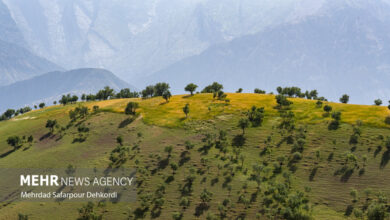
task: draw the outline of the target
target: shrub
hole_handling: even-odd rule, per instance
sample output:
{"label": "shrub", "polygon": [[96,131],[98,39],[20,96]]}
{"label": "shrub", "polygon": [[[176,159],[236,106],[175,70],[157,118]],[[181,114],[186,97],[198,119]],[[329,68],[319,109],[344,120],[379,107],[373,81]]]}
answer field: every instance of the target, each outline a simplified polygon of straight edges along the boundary
{"label": "shrub", "polygon": [[385,123],[389,125],[390,125],[390,115],[385,118]]}
{"label": "shrub", "polygon": [[337,111],[332,113],[332,118],[335,120],[339,121],[341,118],[341,112]]}
{"label": "shrub", "polygon": [[374,202],[375,203],[370,204],[367,210],[367,216],[369,220],[381,220],[386,218],[387,216],[387,209],[386,205],[382,203],[378,203]]}
{"label": "shrub", "polygon": [[332,120],[329,124],[328,126],[328,130],[337,130],[339,128],[340,124],[341,123],[337,120]]}
{"label": "shrub", "polygon": [[323,109],[324,109],[324,111],[328,113],[332,111],[332,107],[328,105],[325,105]]}
{"label": "shrub", "polygon": [[93,110],[95,113],[99,110],[99,106],[95,105],[94,107],[93,105]]}

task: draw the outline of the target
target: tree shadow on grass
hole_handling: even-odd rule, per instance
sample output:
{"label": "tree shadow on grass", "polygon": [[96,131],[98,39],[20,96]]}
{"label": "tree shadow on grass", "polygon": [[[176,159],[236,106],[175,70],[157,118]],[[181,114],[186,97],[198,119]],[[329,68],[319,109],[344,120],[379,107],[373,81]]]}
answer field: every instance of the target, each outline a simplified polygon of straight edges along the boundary
{"label": "tree shadow on grass", "polygon": [[3,158],[7,156],[16,151],[16,149],[12,149],[12,150],[6,152],[0,155],[0,158]]}
{"label": "tree shadow on grass", "polygon": [[183,151],[180,156],[179,165],[180,166],[182,166],[190,160],[190,153],[187,151]]}
{"label": "tree shadow on grass", "polygon": [[243,135],[239,134],[241,135],[236,135],[233,139],[232,141],[232,145],[236,147],[241,147],[245,144],[246,140],[246,139]]}
{"label": "tree shadow on grass", "polygon": [[380,168],[383,169],[388,163],[390,159],[390,151],[388,150],[384,152],[381,159]]}
{"label": "tree shadow on grass", "polygon": [[316,165],[311,171],[310,176],[309,174],[309,179],[310,181],[314,181],[314,178],[317,172],[318,168]]}
{"label": "tree shadow on grass", "polygon": [[348,205],[345,211],[344,215],[346,216],[350,216],[352,214],[354,207],[352,205]]}
{"label": "tree shadow on grass", "polygon": [[210,207],[209,205],[204,203],[200,203],[200,204],[196,206],[195,213],[193,214],[197,217],[201,216],[204,212],[208,210]]}
{"label": "tree shadow on grass", "polygon": [[130,124],[134,121],[134,118],[127,118],[121,122],[118,126],[118,128],[123,128]]}
{"label": "tree shadow on grass", "polygon": [[381,151],[382,150],[382,146],[378,146],[375,151],[374,154],[374,158],[376,158],[376,157]]}
{"label": "tree shadow on grass", "polygon": [[348,182],[348,181],[352,175],[354,171],[354,169],[352,168],[348,168],[348,170],[347,168],[341,177],[341,182]]}
{"label": "tree shadow on grass", "polygon": [[41,136],[39,140],[41,141],[52,136],[52,133],[50,132],[47,133]]}

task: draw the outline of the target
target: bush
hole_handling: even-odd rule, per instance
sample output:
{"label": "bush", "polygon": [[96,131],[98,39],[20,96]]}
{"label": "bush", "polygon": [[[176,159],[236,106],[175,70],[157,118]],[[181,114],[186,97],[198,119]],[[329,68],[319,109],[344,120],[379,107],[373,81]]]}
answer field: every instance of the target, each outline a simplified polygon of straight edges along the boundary
{"label": "bush", "polygon": [[333,112],[332,114],[332,118],[335,120],[339,121],[341,118],[341,112],[335,111],[337,112]]}
{"label": "bush", "polygon": [[329,124],[328,126],[328,130],[337,130],[339,128],[340,124],[341,123],[337,120],[332,120]]}
{"label": "bush", "polygon": [[385,120],[385,124],[386,124],[390,125],[390,115],[386,117]]}
{"label": "bush", "polygon": [[291,159],[289,160],[292,162],[297,162],[302,159],[302,154],[298,152],[294,152],[292,155]]}
{"label": "bush", "polygon": [[324,111],[328,113],[332,111],[332,107],[328,105],[325,105],[323,109],[324,109]]}
{"label": "bush", "polygon": [[371,204],[370,205],[367,210],[367,216],[369,220],[381,220],[386,218],[387,216],[387,209],[385,204],[379,203],[375,203],[375,202]]}

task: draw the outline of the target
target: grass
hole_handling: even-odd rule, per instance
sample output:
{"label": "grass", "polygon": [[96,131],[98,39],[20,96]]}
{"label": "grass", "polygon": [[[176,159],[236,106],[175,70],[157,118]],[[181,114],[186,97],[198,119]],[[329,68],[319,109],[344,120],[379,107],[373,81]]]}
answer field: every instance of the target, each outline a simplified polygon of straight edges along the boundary
{"label": "grass", "polygon": [[[169,102],[160,97],[146,100],[138,99],[120,99],[97,102],[92,102],[85,104],[91,108],[93,105],[97,105],[105,111],[123,113],[126,105],[129,101],[140,102],[140,112],[143,114],[145,123],[167,127],[182,127],[187,121],[182,110],[186,103],[190,104],[190,109],[189,120],[209,120],[223,114],[239,114],[244,111],[246,111],[253,106],[264,107],[268,116],[275,116],[279,114],[275,108],[276,104],[274,95],[258,94],[229,93],[228,98],[231,102],[220,101],[212,98],[212,94],[197,94],[193,96],[183,95],[173,96]],[[380,106],[358,105],[324,102],[323,105],[329,104],[334,110],[342,112],[342,122],[353,124],[359,119],[365,124],[370,126],[390,128],[390,126],[384,123],[385,117],[389,115],[390,111],[384,106]],[[316,107],[316,101],[299,98],[291,98],[290,100],[294,103],[292,109],[300,121],[306,123],[319,123],[329,120],[330,117],[326,118],[323,117],[324,109]]]}
{"label": "grass", "polygon": [[[219,129],[227,130],[229,142],[242,131],[237,127],[237,120],[253,105],[265,108],[266,115],[264,125],[258,128],[248,128],[246,132],[246,142],[240,153],[245,157],[244,167],[250,170],[253,164],[259,164],[269,160],[273,162],[281,155],[290,155],[291,146],[285,143],[277,147],[282,137],[276,127],[280,120],[278,111],[274,108],[276,103],[273,95],[247,94],[228,94],[229,102],[213,100],[212,94],[197,94],[193,96],[173,96],[167,104],[162,98],[144,99],[121,99],[82,103],[90,108],[96,105],[100,106],[101,112],[87,117],[83,124],[91,129],[84,143],[72,143],[73,138],[77,135],[77,128],[73,126],[66,130],[62,138],[56,132],[54,136],[40,140],[48,131],[45,125],[47,119],[56,119],[62,127],[69,123],[68,112],[78,105],[54,106],[30,112],[8,121],[0,122],[0,155],[13,149],[6,144],[6,138],[12,135],[28,136],[33,135],[35,140],[31,147],[26,146],[0,159],[0,167],[65,167],[70,164],[79,167],[107,167],[109,163],[109,153],[116,147],[115,138],[123,135],[125,144],[131,146],[138,144],[140,148],[140,153],[132,152],[136,156],[123,166],[130,167],[145,168],[149,171],[158,167],[159,157],[166,158],[164,147],[170,145],[175,147],[170,161],[179,162],[180,156],[185,150],[184,142],[189,140],[195,144],[195,148],[189,151],[192,159],[177,170],[172,183],[166,185],[165,203],[160,218],[171,219],[171,213],[175,211],[183,211],[185,219],[193,219],[195,207],[199,202],[200,193],[205,187],[214,194],[208,211],[198,218],[203,219],[208,212],[218,213],[218,205],[228,196],[235,205],[229,209],[229,215],[233,218],[245,213],[248,219],[255,219],[256,214],[263,204],[256,202],[247,209],[237,202],[239,192],[249,176],[238,170],[232,182],[232,193],[222,187],[223,179],[222,173],[227,167],[218,172],[218,166],[227,163],[215,157],[220,153],[213,147],[206,156],[197,150],[203,145],[202,139],[206,133],[217,133]],[[327,124],[330,118],[324,118],[322,108],[316,108],[316,101],[294,98],[292,109],[296,116],[298,126],[303,126],[306,130],[306,142],[303,158],[298,164],[298,169],[293,175],[293,188],[303,190],[305,186],[310,186],[309,198],[314,207],[313,212],[314,219],[345,219],[344,210],[352,202],[349,193],[351,188],[357,189],[362,196],[363,190],[369,187],[376,191],[383,191],[386,195],[390,194],[388,166],[380,166],[385,149],[375,153],[378,146],[384,143],[378,139],[379,135],[390,136],[389,125],[384,125],[384,119],[390,111],[385,107],[327,103],[336,110],[342,112],[342,127],[335,131],[328,131]],[[65,219],[76,219],[78,209],[85,203],[34,203],[20,202],[0,206],[0,219],[15,219],[18,213],[28,214],[31,219],[54,219],[59,216]],[[357,170],[344,182],[339,175],[335,177],[334,172],[342,166],[345,154],[353,148],[348,141],[357,120],[363,121],[362,136],[353,152],[357,157],[361,167],[363,155],[368,155],[364,175],[359,175]],[[178,206],[181,196],[177,189],[192,169],[206,169],[200,158],[207,158],[209,168],[204,175],[197,174],[193,192],[190,197],[191,206],[184,210]],[[103,216],[107,219],[126,219],[140,204],[139,198],[137,203],[108,204]],[[163,182],[172,172],[169,166],[145,177],[145,183],[138,189],[141,195],[154,192],[158,184]],[[139,102],[142,117],[123,127],[118,125],[130,117],[122,113],[129,100]],[[260,156],[260,152],[266,147],[265,140],[272,136],[272,153],[268,156]],[[186,119],[182,109],[187,102],[190,106],[190,118]],[[248,192],[254,192],[255,183],[249,181]],[[314,166],[319,166],[313,179],[309,178]],[[219,181],[212,186],[212,181],[219,173]],[[315,151],[320,151],[321,155],[319,161],[315,157]],[[328,161],[329,153],[334,153],[333,159]],[[233,148],[229,147],[230,155]],[[134,160],[139,160],[138,166]],[[150,218],[149,211],[146,218]]]}

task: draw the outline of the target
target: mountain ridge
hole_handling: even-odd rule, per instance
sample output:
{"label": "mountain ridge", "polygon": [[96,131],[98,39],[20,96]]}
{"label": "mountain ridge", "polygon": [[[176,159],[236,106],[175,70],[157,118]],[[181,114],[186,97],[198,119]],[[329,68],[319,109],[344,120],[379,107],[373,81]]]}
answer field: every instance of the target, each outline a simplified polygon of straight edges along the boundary
{"label": "mountain ridge", "polygon": [[[174,92],[181,92],[187,83],[194,82],[202,87],[214,81],[223,83],[227,91],[233,92],[240,88],[259,88],[274,92],[277,86],[298,86],[305,89],[318,89],[321,94],[336,102],[343,93],[350,94],[352,103],[373,104],[373,100],[379,98],[387,100],[390,95],[390,90],[385,82],[390,80],[390,66],[388,62],[390,55],[390,49],[385,42],[390,42],[390,38],[384,30],[390,28],[390,19],[381,20],[368,12],[363,13],[360,9],[342,7],[331,16],[326,15],[310,17],[299,23],[283,24],[258,33],[235,39],[229,42],[213,46],[200,54],[182,60],[148,77],[136,80],[140,86],[159,81],[175,82],[172,88]],[[389,5],[382,5],[389,9]]]}
{"label": "mountain ridge", "polygon": [[3,111],[6,108],[19,108],[28,105],[36,105],[43,101],[48,105],[52,104],[52,102],[58,100],[64,94],[72,93],[70,94],[80,95],[83,93],[94,93],[105,86],[109,86],[114,89],[117,90],[124,88],[130,88],[133,90],[136,88],[116,77],[114,74],[107,70],[94,68],[82,68],[84,69],[79,69],[61,72],[61,71],[50,72],[27,80],[17,82],[7,86],[0,87],[0,102],[8,104],[5,106],[1,106]]}

